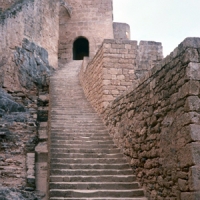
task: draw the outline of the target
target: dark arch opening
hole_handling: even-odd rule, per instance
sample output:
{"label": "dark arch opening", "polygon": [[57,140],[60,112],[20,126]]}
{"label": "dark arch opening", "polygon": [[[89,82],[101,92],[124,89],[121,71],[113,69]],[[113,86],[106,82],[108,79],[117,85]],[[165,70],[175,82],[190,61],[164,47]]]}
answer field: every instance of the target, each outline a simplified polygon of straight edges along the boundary
{"label": "dark arch opening", "polygon": [[80,37],[76,39],[73,44],[73,60],[83,60],[83,57],[86,56],[88,57],[89,55],[89,43],[87,39],[83,37]]}

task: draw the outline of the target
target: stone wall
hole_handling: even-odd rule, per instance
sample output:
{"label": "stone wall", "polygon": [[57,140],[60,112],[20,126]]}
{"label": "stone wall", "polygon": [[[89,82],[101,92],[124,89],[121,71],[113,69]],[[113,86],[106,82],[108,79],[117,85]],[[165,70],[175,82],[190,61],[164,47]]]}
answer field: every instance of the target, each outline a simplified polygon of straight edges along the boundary
{"label": "stone wall", "polygon": [[58,64],[57,58],[58,50],[58,35],[59,27],[58,22],[59,2],[51,0],[41,0],[43,1],[35,0],[21,0],[14,6],[2,13],[0,17],[0,36],[1,34],[0,41],[0,62],[3,58],[7,65],[12,65],[12,59],[14,50],[16,46],[21,46],[23,38],[26,38],[32,41],[41,46],[47,50],[49,54],[49,59],[50,65],[56,68]]}
{"label": "stone wall", "polygon": [[137,41],[123,40],[112,40],[106,39],[97,53],[92,61],[89,62],[88,66],[84,65],[81,70],[80,75],[80,80],[86,95],[89,100],[97,112],[100,113],[105,109],[108,104],[125,91],[132,85],[137,85],[138,79],[145,75],[146,73],[162,59],[162,48],[161,43],[144,41],[141,41],[139,45],[137,45]]}
{"label": "stone wall", "polygon": [[[33,191],[36,187],[35,176],[36,178],[35,167],[42,167],[36,163],[38,156],[35,152],[41,153],[41,146],[46,144],[45,127],[40,127],[43,122],[47,127],[48,109],[48,99],[49,77],[53,72],[53,68],[57,68],[58,62],[57,54],[58,52],[58,37],[59,25],[58,21],[59,7],[59,1],[47,0],[21,0],[11,8],[1,13],[0,18],[0,92],[0,123],[0,140],[1,144],[0,149],[0,187],[8,187],[9,189],[0,190],[0,197],[4,198],[4,191]],[[39,141],[43,143],[35,149]],[[22,192],[21,194],[26,196],[26,192]],[[18,190],[12,189],[17,187]]]}
{"label": "stone wall", "polygon": [[195,200],[200,199],[200,153],[200,137],[199,133],[200,127],[200,89],[200,38],[187,38],[166,58],[158,66],[153,68],[146,76],[140,80],[138,86],[131,88],[125,93],[113,101],[105,110],[102,115],[116,144],[122,149],[124,153],[129,159],[132,167],[136,174],[139,181],[146,189],[149,199],[154,200],[168,199],[173,200]]}
{"label": "stone wall", "polygon": [[1,145],[0,150],[0,187],[19,188],[17,189],[30,191],[34,190],[36,186],[35,183],[35,148],[39,141],[38,128],[41,122],[46,122],[48,113],[48,98],[49,76],[55,71],[49,66],[48,59],[48,55],[47,51],[24,38],[22,47],[17,47],[14,60],[16,64],[15,73],[19,78],[21,85],[30,92],[24,93],[21,91],[7,91],[0,87],[0,141]]}
{"label": "stone wall", "polygon": [[76,39],[81,36],[87,38],[89,42],[90,56],[93,57],[99,48],[101,44],[105,38],[111,39],[113,38],[112,15],[112,11],[113,9],[112,4],[112,0],[108,0],[104,1],[100,0],[93,1],[89,0],[67,0],[66,2],[72,7],[72,11],[71,18],[65,8],[61,5],[60,12],[60,23],[59,56],[59,60],[63,63],[73,60],[73,44]]}

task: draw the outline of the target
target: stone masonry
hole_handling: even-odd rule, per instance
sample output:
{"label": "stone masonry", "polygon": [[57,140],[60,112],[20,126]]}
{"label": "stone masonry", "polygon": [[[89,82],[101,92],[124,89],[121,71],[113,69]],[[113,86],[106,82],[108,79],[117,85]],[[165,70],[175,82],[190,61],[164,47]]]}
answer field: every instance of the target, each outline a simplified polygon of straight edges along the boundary
{"label": "stone masonry", "polygon": [[112,0],[103,0],[99,1],[95,0],[96,1],[86,0],[67,0],[68,4],[73,8],[72,12],[72,16],[70,18],[65,8],[61,7],[60,14],[60,25],[59,48],[59,61],[63,63],[68,62],[73,59],[73,44],[76,39],[81,36],[86,38],[89,42],[90,54],[91,59],[95,55],[101,44],[105,38],[113,39],[112,16]]}
{"label": "stone masonry", "polygon": [[[110,133],[118,147],[120,147],[130,160],[130,163],[136,174],[139,181],[146,189],[149,199],[156,200],[166,199],[175,200],[179,199],[184,200],[196,200],[200,198],[200,188],[199,175],[200,171],[199,164],[200,159],[199,154],[200,149],[199,140],[199,90],[200,44],[200,38],[187,38],[166,58],[159,65],[152,68],[146,76],[139,80],[138,85],[133,86],[126,92],[119,96],[103,110],[93,104],[99,101],[92,101],[93,105],[101,115],[109,129]],[[86,91],[94,89],[88,86]],[[94,85],[90,82],[90,86]],[[105,81],[103,79],[98,81]]]}
{"label": "stone masonry", "polygon": [[94,59],[87,64],[86,59],[83,67],[82,68],[80,74],[80,79],[85,92],[85,94],[97,112],[101,113],[107,106],[111,102],[117,97],[125,91],[132,85],[137,85],[139,78],[143,76],[154,66],[160,61],[162,60],[162,48],[161,43],[144,41],[141,41],[139,45],[137,45],[137,41],[123,40],[104,40],[103,44],[95,56]]}

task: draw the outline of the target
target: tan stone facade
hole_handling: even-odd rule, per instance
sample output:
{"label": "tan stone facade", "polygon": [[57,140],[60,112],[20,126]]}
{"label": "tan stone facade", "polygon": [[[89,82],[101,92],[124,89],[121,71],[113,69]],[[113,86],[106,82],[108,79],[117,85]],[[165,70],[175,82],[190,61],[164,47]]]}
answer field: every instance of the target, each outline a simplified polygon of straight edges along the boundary
{"label": "tan stone facade", "polygon": [[[200,170],[199,165],[200,161],[199,150],[200,152],[199,137],[200,120],[199,111],[199,79],[200,59],[199,55],[200,43],[200,38],[186,38],[173,52],[154,67],[144,76],[138,79],[138,84],[134,85],[121,95],[116,98],[112,98],[108,106],[109,98],[102,98],[103,95],[97,97],[97,89],[93,86],[102,86],[101,93],[106,86],[112,86],[112,83],[107,84],[107,76],[102,76],[106,68],[98,69],[92,68],[92,73],[88,73],[87,66],[85,70],[86,76],[81,78],[81,81],[86,95],[96,110],[101,115],[109,129],[112,136],[115,142],[129,159],[130,163],[137,175],[138,180],[146,189],[149,199],[158,200],[170,199],[171,200],[197,200],[200,196],[200,185],[199,178]],[[98,57],[100,64],[107,57],[105,56]],[[109,64],[117,58],[114,57],[109,60],[106,60]],[[102,77],[94,80],[94,74]],[[95,58],[88,66],[89,67],[94,64]],[[139,55],[146,57],[144,52]],[[120,71],[122,71],[124,66],[122,65]],[[91,80],[88,85],[87,80]],[[121,46],[125,45],[121,42]],[[152,46],[152,50],[156,48]],[[112,74],[115,75],[115,70]],[[147,66],[150,66],[148,62]]]}
{"label": "tan stone facade", "polygon": [[58,28],[59,30],[58,21],[58,16],[59,2],[49,0],[39,1],[41,0],[29,1],[22,1],[12,8],[8,10],[4,13],[1,21],[0,22],[0,52],[1,56],[0,60],[4,60],[3,65],[0,70],[2,75],[3,73],[6,78],[2,79],[0,85],[11,90],[21,90],[21,89],[18,83],[19,81],[17,76],[16,78],[14,58],[15,47],[23,45],[22,44],[23,39],[26,38],[47,49],[49,56],[50,65],[57,69],[58,64],[58,60],[57,56],[58,52]]}
{"label": "tan stone facade", "polygon": [[68,0],[67,3],[73,8],[71,18],[66,11],[66,9],[61,6],[60,15],[60,26],[59,49],[59,60],[63,63],[73,60],[73,43],[78,37],[82,37],[86,38],[89,42],[89,56],[92,58],[95,54],[105,38],[109,39],[113,39],[112,14],[112,0],[95,1],[87,0]]}
{"label": "tan stone facade", "polygon": [[130,87],[133,85],[137,85],[139,79],[147,74],[150,69],[152,68],[162,60],[162,47],[161,43],[155,42],[141,41],[138,46],[137,41],[123,40],[109,40],[105,39],[101,47],[93,59],[88,64],[85,64],[80,73],[80,79],[86,95],[97,112],[101,113],[107,106],[111,102]]}

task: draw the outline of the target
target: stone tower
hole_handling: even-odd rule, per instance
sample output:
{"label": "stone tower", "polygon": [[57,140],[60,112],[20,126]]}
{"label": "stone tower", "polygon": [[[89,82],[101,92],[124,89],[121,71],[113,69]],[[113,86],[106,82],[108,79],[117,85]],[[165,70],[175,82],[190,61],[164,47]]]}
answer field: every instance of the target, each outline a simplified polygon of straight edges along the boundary
{"label": "stone tower", "polygon": [[64,63],[73,60],[77,60],[81,59],[85,56],[93,57],[104,39],[113,39],[113,9],[112,0],[64,0],[61,2],[60,13],[60,26],[59,49],[59,58],[60,62]]}

